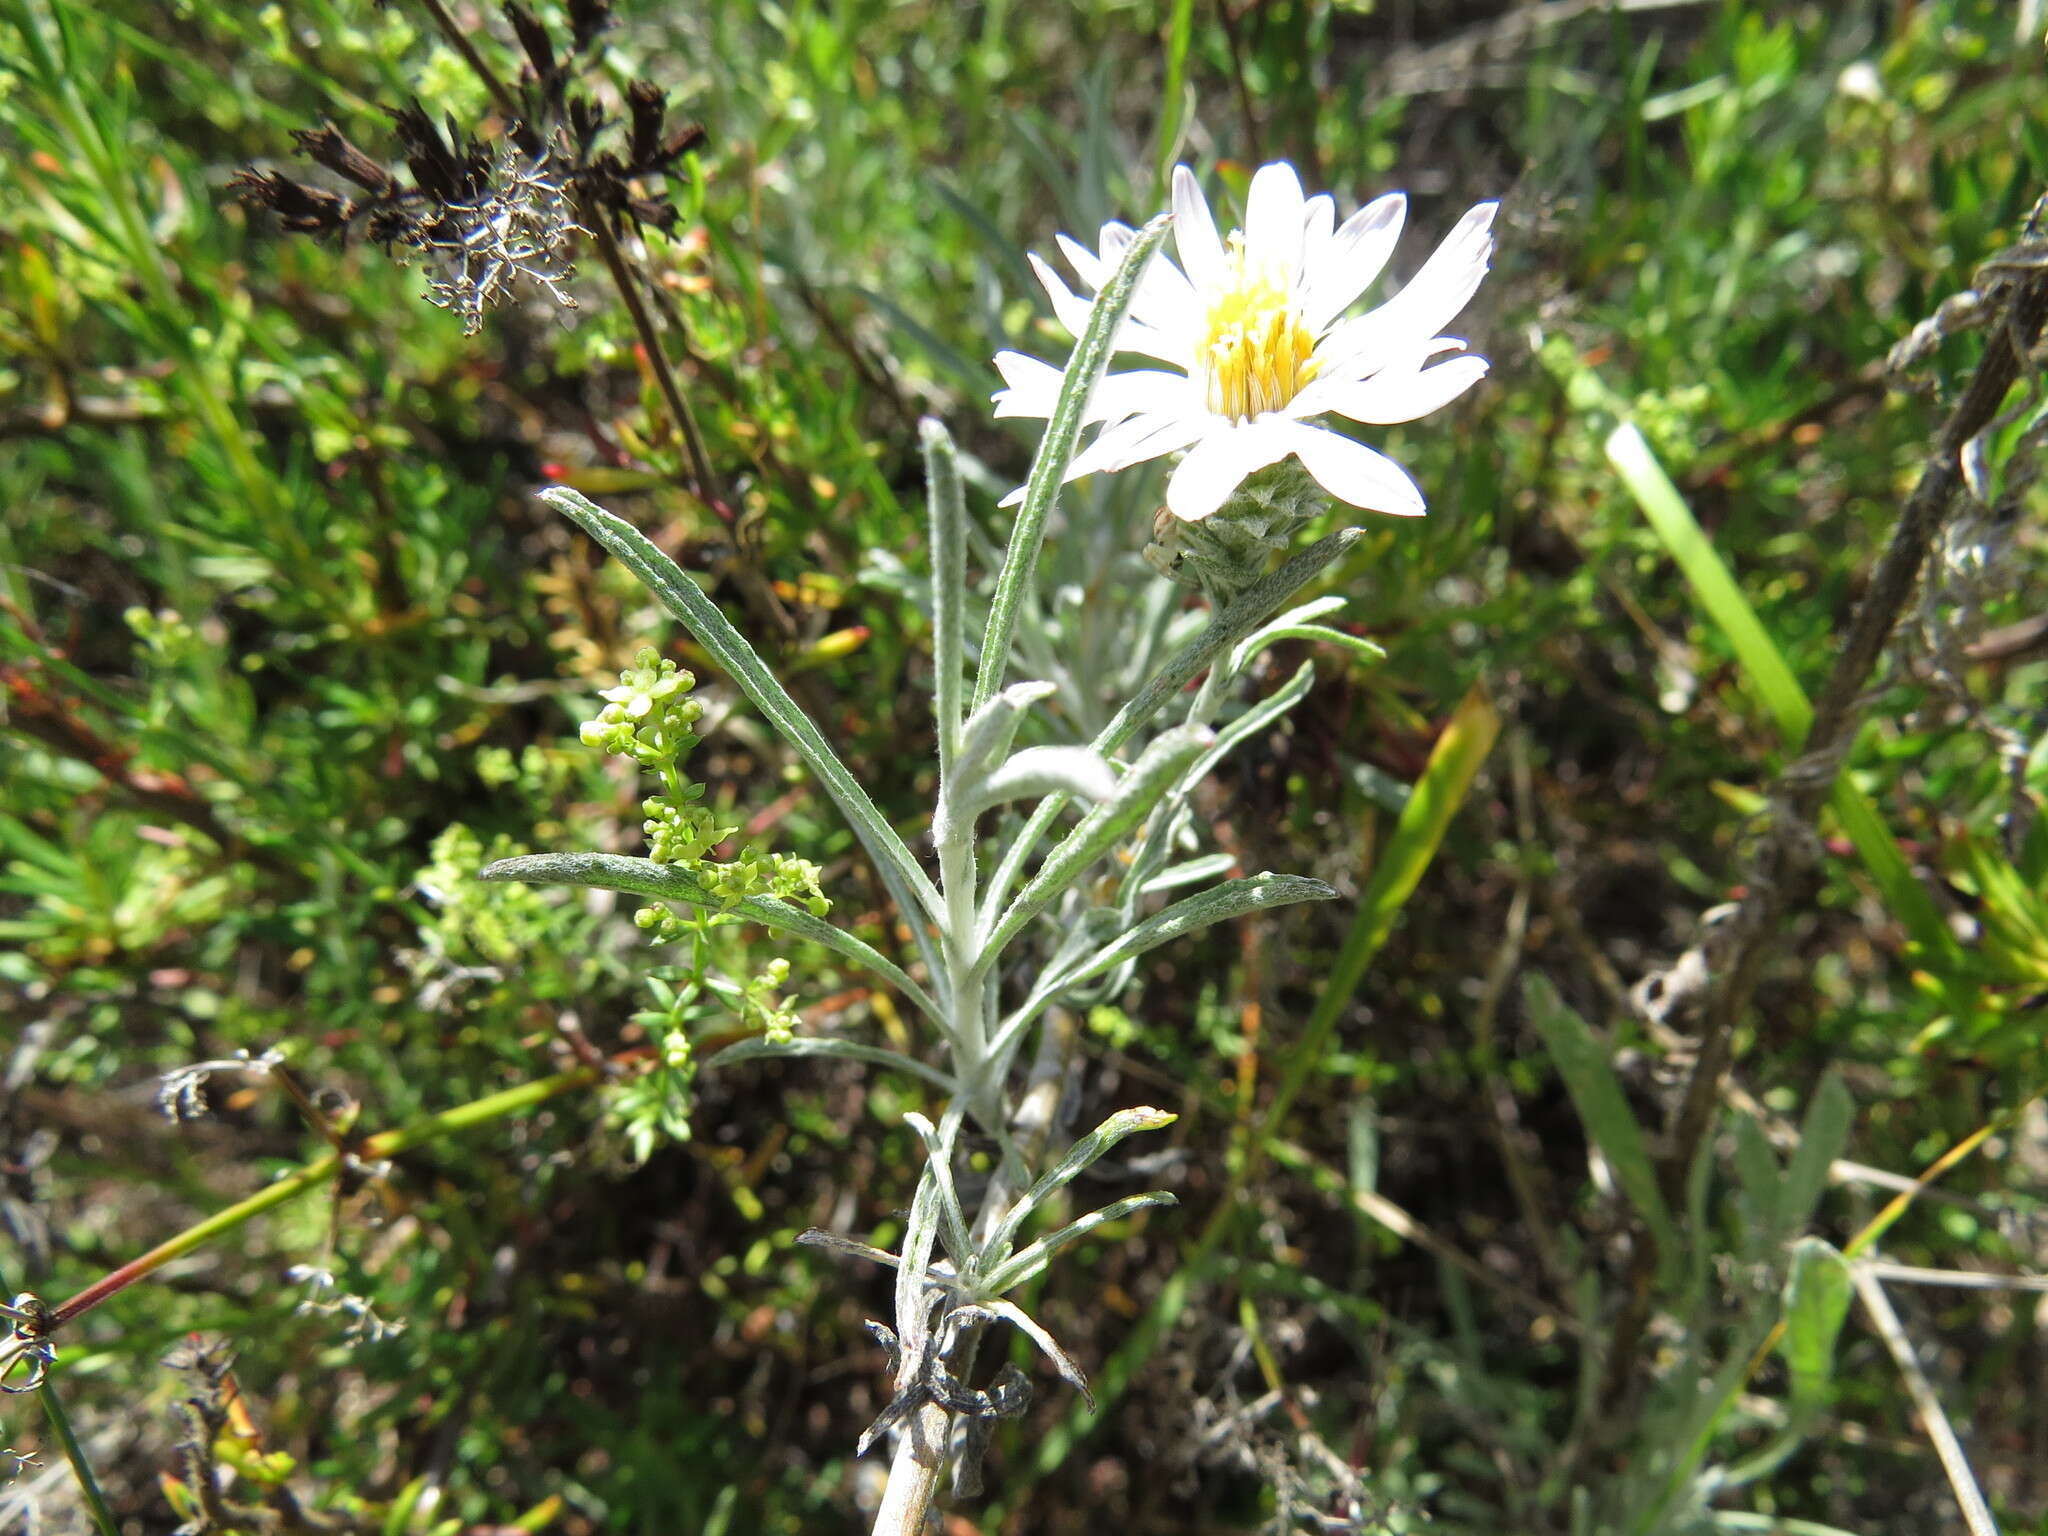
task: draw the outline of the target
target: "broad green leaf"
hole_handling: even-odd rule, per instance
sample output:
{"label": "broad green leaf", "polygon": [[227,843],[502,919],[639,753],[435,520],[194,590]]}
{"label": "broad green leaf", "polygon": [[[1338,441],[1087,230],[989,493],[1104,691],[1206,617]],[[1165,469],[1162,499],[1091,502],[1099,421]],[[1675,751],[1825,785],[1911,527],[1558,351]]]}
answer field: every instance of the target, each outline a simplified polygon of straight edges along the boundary
{"label": "broad green leaf", "polygon": [[[819,731],[745,639],[704,592],[670,558],[630,524],[572,490],[558,487],[540,491],[541,498],[579,524],[634,573],[727,673],[774,728],[790,743],[841,811],[886,878],[913,894],[933,920],[944,921],[944,908],[934,886],[890,824]],[[904,919],[916,924],[916,913],[906,906]]]}
{"label": "broad green leaf", "polygon": [[1820,1080],[1802,1123],[1800,1144],[1790,1160],[1780,1206],[1780,1218],[1787,1233],[1808,1225],[1825,1189],[1830,1168],[1846,1146],[1855,1112],[1853,1098],[1838,1072],[1830,1069]]}
{"label": "broad green leaf", "polygon": [[1661,1261],[1668,1269],[1683,1251],[1676,1225],[1665,1202],[1643,1132],[1608,1061],[1605,1048],[1578,1014],[1565,1005],[1547,978],[1533,972],[1524,978],[1523,993],[1530,1019],[1543,1038],[1591,1142],[1605,1155],[1620,1185],[1657,1242]]}
{"label": "broad green leaf", "polygon": [[764,926],[819,944],[886,980],[934,1020],[944,1023],[944,1015],[930,995],[899,967],[859,938],[797,907],[772,897],[750,897],[728,906],[685,870],[642,858],[596,853],[552,853],[509,858],[486,866],[477,877],[483,881],[567,885],[607,889],[657,900],[676,901],[713,911],[731,911]]}
{"label": "broad green leaf", "polygon": [[1746,1205],[1746,1226],[1742,1239],[1752,1250],[1773,1254],[1784,1230],[1783,1205],[1784,1176],[1776,1155],[1755,1116],[1738,1112],[1734,1117],[1734,1158],[1742,1198]]}
{"label": "broad green leaf", "polygon": [[1837,1250],[1819,1238],[1808,1236],[1795,1243],[1783,1301],[1784,1333],[1779,1346],[1789,1368],[1793,1401],[1804,1406],[1814,1406],[1824,1399],[1833,1374],[1837,1340],[1853,1297],[1854,1281],[1849,1264]]}

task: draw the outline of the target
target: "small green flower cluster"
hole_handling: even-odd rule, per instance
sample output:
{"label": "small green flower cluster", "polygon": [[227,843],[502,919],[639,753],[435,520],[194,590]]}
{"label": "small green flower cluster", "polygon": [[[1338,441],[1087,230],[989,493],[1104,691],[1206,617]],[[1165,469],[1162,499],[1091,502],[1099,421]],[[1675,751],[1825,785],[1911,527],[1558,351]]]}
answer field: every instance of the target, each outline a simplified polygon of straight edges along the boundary
{"label": "small green flower cluster", "polygon": [[[824,916],[831,903],[820,893],[820,866],[799,857],[748,848],[730,861],[713,861],[712,851],[739,832],[737,825],[722,825],[702,802],[703,786],[689,783],[681,771],[682,761],[700,740],[692,728],[704,707],[690,696],[695,677],[649,647],[641,650],[616,687],[601,691],[606,704],[596,719],[583,723],[579,735],[584,744],[627,757],[662,780],[662,791],[642,802],[651,861],[684,869],[696,877],[725,913],[749,897],[767,896],[803,904],[814,916]],[[658,943],[672,942],[691,930],[695,922],[661,904],[636,911],[635,922]]]}
{"label": "small green flower cluster", "polygon": [[647,646],[636,654],[633,666],[620,673],[619,685],[599,692],[607,704],[595,720],[583,722],[578,735],[585,745],[632,758],[643,767],[668,777],[701,739],[689,728],[702,716],[703,705],[688,696],[696,685],[695,676]]}
{"label": "small green flower cluster", "polygon": [[747,1022],[759,1024],[768,1040],[780,1043],[792,1040],[799,1020],[794,1005],[780,996],[780,990],[786,982],[790,969],[790,961],[779,957],[769,961],[761,974],[746,984],[738,1001],[740,1014]]}
{"label": "small green flower cluster", "polygon": [[432,903],[432,923],[421,930],[429,950],[457,963],[480,962],[505,969],[522,963],[545,939],[553,926],[552,904],[539,892],[523,884],[484,884],[475,877],[484,864],[526,851],[500,834],[487,848],[472,829],[455,822],[437,836],[430,848],[430,862],[417,876],[416,887]]}

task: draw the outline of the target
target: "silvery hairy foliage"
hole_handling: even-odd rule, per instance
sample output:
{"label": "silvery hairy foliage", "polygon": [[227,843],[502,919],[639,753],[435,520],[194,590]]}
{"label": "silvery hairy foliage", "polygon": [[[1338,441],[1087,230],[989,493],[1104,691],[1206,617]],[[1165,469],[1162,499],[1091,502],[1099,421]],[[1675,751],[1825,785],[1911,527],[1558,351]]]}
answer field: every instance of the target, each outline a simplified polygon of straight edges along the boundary
{"label": "silvery hairy foliage", "polygon": [[[929,491],[934,706],[939,779],[930,821],[937,868],[926,867],[743,635],[692,580],[632,526],[568,489],[541,493],[636,574],[774,728],[845,817],[896,903],[916,952],[904,965],[807,907],[769,895],[723,896],[687,865],[603,854],[560,853],[509,859],[484,870],[484,879],[597,887],[734,915],[821,946],[890,987],[925,1024],[917,1054],[835,1036],[756,1037],[710,1058],[705,1069],[772,1056],[828,1056],[915,1075],[944,1096],[938,1120],[910,1116],[929,1153],[900,1246],[890,1253],[824,1232],[807,1240],[894,1269],[894,1318],[869,1325],[892,1359],[891,1400],[859,1448],[894,1435],[897,1451],[876,1531],[923,1530],[948,1464],[956,1493],[979,1487],[979,1450],[992,1419],[1020,1411],[1029,1389],[1013,1368],[970,1386],[976,1339],[999,1324],[1024,1333],[1062,1379],[1087,1394],[1083,1368],[1012,1296],[1078,1238],[1138,1208],[1174,1202],[1169,1191],[1138,1194],[1044,1231],[1038,1225],[1055,1196],[1124,1138],[1173,1119],[1142,1105],[1122,1110],[1070,1145],[1047,1144],[1045,1117],[1024,1115],[1026,1045],[1061,1012],[1127,994],[1147,951],[1250,911],[1335,895],[1317,880],[1273,872],[1226,879],[1232,860],[1204,845],[1194,792],[1230,753],[1258,739],[1307,695],[1309,665],[1254,703],[1239,704],[1235,685],[1267,644],[1292,636],[1364,644],[1320,624],[1342,599],[1288,603],[1359,536],[1347,529],[1292,550],[1304,495],[1285,464],[1251,479],[1233,501],[1254,523],[1248,532],[1225,512],[1199,528],[1162,525],[1141,558],[1124,530],[1080,529],[1058,559],[1067,579],[1045,579],[1047,523],[1118,329],[1170,222],[1164,215],[1137,232],[1097,296],[1068,366],[1001,558],[976,580],[974,551],[994,552],[969,514],[959,455],[937,421],[922,427]],[[1109,621],[1079,597],[1081,568],[1127,574],[1131,600],[1105,605]],[[958,1163],[968,1129],[996,1147],[996,1174],[970,1191]],[[1273,530],[1258,522],[1259,497],[1285,504]]]}

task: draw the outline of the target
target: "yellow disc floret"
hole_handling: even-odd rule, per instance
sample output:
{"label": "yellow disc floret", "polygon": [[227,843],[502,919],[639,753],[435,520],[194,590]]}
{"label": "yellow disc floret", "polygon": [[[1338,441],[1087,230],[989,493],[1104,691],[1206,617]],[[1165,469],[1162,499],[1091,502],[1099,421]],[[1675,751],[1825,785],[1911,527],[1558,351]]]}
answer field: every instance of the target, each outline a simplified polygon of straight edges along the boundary
{"label": "yellow disc floret", "polygon": [[1294,301],[1292,273],[1268,265],[1252,266],[1241,233],[1233,233],[1228,243],[1226,282],[1209,296],[1199,360],[1204,371],[1205,405],[1213,413],[1239,422],[1284,408],[1316,375],[1315,339]]}

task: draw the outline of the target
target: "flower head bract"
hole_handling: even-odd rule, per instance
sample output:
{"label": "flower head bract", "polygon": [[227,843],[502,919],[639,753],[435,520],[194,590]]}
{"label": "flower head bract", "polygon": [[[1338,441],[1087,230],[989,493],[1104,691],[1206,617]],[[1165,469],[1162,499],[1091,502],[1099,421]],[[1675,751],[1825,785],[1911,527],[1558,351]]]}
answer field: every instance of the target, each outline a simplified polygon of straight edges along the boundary
{"label": "flower head bract", "polygon": [[[1171,366],[1106,374],[1089,401],[1085,419],[1102,430],[1069,465],[1065,479],[1118,470],[1185,449],[1167,484],[1167,508],[1186,522],[1208,518],[1252,473],[1293,455],[1332,496],[1352,505],[1400,515],[1421,515],[1425,501],[1404,468],[1383,454],[1317,421],[1328,414],[1376,426],[1415,420],[1452,401],[1486,374],[1487,360],[1467,352],[1463,340],[1438,334],[1469,302],[1488,268],[1496,202],[1472,207],[1408,284],[1373,310],[1345,315],[1385,268],[1404,225],[1407,199],[1397,192],[1371,202],[1339,225],[1331,196],[1306,197],[1293,167],[1276,161],[1252,178],[1243,229],[1221,237],[1192,171],[1177,166],[1172,189],[1177,266],[1162,254],[1147,267],[1116,345]],[[1007,387],[994,396],[997,417],[1050,417],[1060,389],[1061,370],[1018,352],[1004,351],[994,359]],[[1095,252],[1062,234],[1057,243],[1085,289],[1092,293],[1109,281],[1134,236],[1130,225],[1105,224]],[[1079,337],[1091,306],[1034,253],[1030,259],[1062,325]]]}

